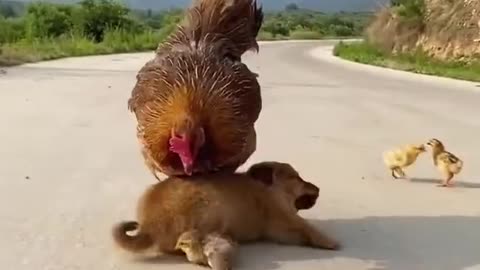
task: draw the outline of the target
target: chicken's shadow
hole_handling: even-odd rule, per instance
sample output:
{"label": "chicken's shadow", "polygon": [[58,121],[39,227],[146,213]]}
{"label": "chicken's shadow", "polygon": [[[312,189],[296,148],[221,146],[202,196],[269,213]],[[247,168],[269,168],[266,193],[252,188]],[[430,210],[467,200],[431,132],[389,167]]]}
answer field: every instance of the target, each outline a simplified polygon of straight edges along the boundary
{"label": "chicken's shadow", "polygon": [[455,216],[431,217],[413,216],[411,217],[370,217],[359,219],[349,219],[324,221],[310,220],[317,228],[321,228],[340,241],[344,248],[340,251],[331,251],[298,247],[293,247],[265,244],[242,246],[235,269],[264,270],[271,270],[280,268],[282,264],[289,263],[299,269],[314,269],[324,266],[328,268],[332,266],[332,261],[336,261],[340,268],[345,269],[369,270],[378,269],[400,270],[441,269],[463,269],[480,263],[478,252],[480,248],[480,234],[476,233],[480,225],[480,217]]}
{"label": "chicken's shadow", "polygon": [[[460,188],[480,189],[480,183],[474,182],[455,181],[455,179],[453,179],[454,189],[455,187]],[[413,183],[428,184],[437,185],[442,183],[442,180],[438,179],[430,178],[412,178],[409,180]]]}

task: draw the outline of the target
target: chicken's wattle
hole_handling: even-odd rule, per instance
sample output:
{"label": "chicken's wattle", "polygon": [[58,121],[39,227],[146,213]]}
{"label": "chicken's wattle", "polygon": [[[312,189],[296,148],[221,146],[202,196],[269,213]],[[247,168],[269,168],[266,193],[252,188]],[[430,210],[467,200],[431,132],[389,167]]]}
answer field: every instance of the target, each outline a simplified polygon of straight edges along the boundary
{"label": "chicken's wattle", "polygon": [[183,167],[185,172],[187,175],[191,175],[193,172],[193,157],[192,152],[190,148],[190,144],[189,140],[184,138],[173,137],[169,139],[170,146],[169,150],[179,155]]}

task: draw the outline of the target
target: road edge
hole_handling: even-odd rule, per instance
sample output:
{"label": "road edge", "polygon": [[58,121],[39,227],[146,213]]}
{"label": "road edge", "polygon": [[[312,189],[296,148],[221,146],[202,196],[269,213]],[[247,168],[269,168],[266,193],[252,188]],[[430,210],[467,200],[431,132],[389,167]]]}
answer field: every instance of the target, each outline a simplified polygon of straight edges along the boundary
{"label": "road edge", "polygon": [[[317,60],[341,66],[349,69],[377,75],[381,74],[381,76],[387,76],[393,79],[406,80],[414,82],[420,82],[456,88],[472,88],[469,90],[479,91],[480,84],[475,82],[438,76],[432,75],[422,74],[388,68],[351,61],[335,56],[333,52],[335,45],[326,45],[322,46],[320,45],[308,52],[311,57]],[[340,39],[335,41],[340,42]]]}

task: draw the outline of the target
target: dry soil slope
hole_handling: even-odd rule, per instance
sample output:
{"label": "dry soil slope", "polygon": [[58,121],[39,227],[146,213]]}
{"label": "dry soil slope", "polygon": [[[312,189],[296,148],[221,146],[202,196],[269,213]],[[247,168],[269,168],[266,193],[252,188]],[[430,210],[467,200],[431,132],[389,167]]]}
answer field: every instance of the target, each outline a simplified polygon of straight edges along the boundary
{"label": "dry soil slope", "polygon": [[425,0],[425,8],[423,13],[423,17],[418,20],[406,19],[398,15],[398,8],[386,8],[378,12],[376,18],[367,31],[368,37],[373,41],[394,52],[405,52],[420,48],[437,58],[444,59],[457,58],[471,58],[480,55],[480,1],[476,0]]}

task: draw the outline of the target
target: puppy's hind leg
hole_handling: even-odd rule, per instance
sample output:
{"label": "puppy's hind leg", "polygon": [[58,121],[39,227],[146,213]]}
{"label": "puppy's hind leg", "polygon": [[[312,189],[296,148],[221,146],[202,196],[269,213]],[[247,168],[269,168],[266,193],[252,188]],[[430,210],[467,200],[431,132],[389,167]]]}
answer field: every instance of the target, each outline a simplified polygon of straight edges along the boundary
{"label": "puppy's hind leg", "polygon": [[340,243],[315,228],[305,220],[298,216],[297,216],[279,222],[275,222],[268,232],[267,238],[272,241],[282,244],[288,245],[309,246],[314,248],[334,250],[339,250],[341,247]]}

